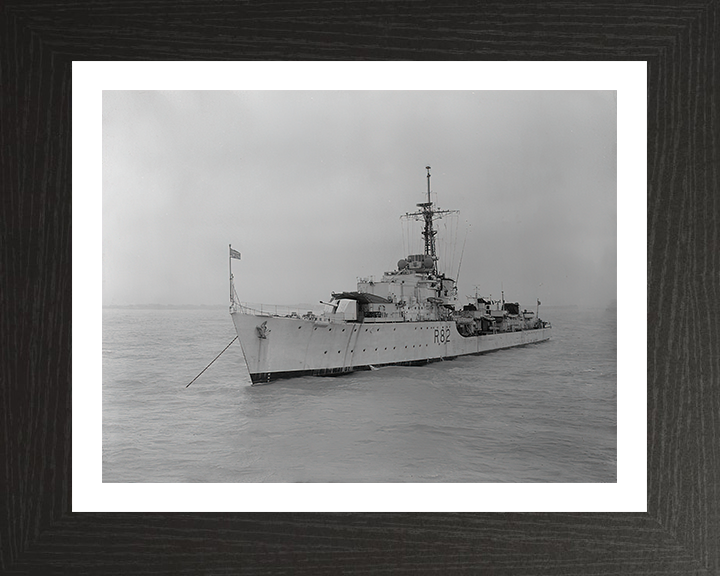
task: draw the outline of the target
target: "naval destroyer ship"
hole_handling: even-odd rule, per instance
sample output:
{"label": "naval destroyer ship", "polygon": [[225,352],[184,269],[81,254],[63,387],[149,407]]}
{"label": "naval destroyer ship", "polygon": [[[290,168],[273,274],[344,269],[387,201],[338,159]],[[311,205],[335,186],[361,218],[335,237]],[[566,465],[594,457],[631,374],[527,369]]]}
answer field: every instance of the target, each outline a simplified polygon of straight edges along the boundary
{"label": "naval destroyer ship", "polygon": [[380,280],[360,279],[354,291],[332,293],[332,299],[324,303],[324,311],[280,314],[251,308],[240,303],[233,283],[232,260],[240,255],[230,247],[230,311],[252,383],[258,384],[281,378],[309,375],[332,375],[390,365],[417,365],[530,344],[549,340],[552,326],[539,318],[539,299],[536,311],[521,310],[518,303],[506,302],[503,295],[499,301],[475,295],[468,304],[460,305],[456,280],[439,271],[434,221],[454,211],[438,209],[431,200],[429,165],[427,169],[427,201],[417,204],[417,210],[402,217],[421,221],[424,252],[400,259],[395,270],[385,272]]}

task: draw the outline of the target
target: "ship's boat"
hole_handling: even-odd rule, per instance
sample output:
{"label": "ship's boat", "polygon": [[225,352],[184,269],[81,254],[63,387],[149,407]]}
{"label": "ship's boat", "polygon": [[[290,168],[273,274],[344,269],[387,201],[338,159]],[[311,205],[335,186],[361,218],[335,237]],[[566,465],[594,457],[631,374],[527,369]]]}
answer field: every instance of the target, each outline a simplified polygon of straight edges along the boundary
{"label": "ship's boat", "polygon": [[[439,272],[434,221],[452,211],[436,209],[430,195],[430,167],[427,167],[427,202],[417,204],[418,211],[403,216],[421,221],[423,225],[424,252],[400,259],[395,270],[385,272],[380,280],[359,279],[356,290],[332,293],[332,299],[325,304],[323,313],[284,314],[252,309],[239,302],[230,272],[230,312],[253,385],[292,376],[339,374],[386,365],[415,365],[545,341],[551,337],[551,325],[538,317],[540,301],[536,313],[520,309],[519,303],[505,302],[504,296],[498,301],[476,295],[469,304],[461,306],[458,299],[456,281]],[[240,255],[230,248],[230,259]]]}

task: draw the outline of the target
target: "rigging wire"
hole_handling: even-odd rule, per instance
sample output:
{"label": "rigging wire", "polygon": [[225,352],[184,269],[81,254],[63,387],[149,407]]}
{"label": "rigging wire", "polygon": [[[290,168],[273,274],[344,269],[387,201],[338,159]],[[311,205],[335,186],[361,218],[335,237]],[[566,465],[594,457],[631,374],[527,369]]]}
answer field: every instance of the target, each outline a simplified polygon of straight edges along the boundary
{"label": "rigging wire", "polygon": [[[457,252],[458,236],[460,224],[459,221],[459,216],[455,218],[454,238],[453,243],[453,268],[454,270],[455,257],[457,256]],[[459,259],[462,260],[462,254]],[[455,277],[457,283],[457,274]],[[458,274],[459,276],[459,271]]]}
{"label": "rigging wire", "polygon": [[446,274],[451,277],[452,271],[454,267],[455,252],[455,248],[453,240],[454,231],[455,219],[452,214],[447,216],[450,218],[450,224],[448,232],[448,236],[446,241],[447,245],[447,257],[449,261],[446,270]]}
{"label": "rigging wire", "polygon": [[443,272],[447,264],[447,242],[445,238],[447,234],[447,221],[443,221],[443,235],[440,239],[442,243],[442,256]]}
{"label": "rigging wire", "polygon": [[462,260],[464,253],[465,246],[468,234],[469,228],[470,227],[466,228],[466,232],[465,236],[458,266],[458,269],[455,280],[456,284],[457,285],[459,281],[459,276],[461,268]]}

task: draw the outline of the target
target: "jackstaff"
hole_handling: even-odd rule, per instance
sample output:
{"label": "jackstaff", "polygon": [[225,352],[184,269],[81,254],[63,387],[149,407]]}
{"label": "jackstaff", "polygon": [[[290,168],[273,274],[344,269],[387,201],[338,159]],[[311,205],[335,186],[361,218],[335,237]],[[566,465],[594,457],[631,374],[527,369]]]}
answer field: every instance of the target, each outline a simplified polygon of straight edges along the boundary
{"label": "jackstaff", "polygon": [[234,257],[236,259],[241,259],[241,253],[233,249],[229,243],[229,269],[230,291],[230,299],[231,303],[234,303],[234,294],[233,277],[232,272],[231,261]]}

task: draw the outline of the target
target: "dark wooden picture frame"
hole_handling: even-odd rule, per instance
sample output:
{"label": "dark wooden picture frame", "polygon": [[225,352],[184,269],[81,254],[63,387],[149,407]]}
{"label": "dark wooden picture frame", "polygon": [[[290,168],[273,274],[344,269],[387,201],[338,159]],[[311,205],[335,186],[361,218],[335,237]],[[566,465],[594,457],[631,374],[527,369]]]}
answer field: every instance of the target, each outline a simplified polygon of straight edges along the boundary
{"label": "dark wooden picture frame", "polygon": [[[598,574],[717,574],[720,570],[720,303],[720,185],[720,17],[717,0],[700,2],[580,3],[575,2],[434,4],[425,1],[369,3],[332,1],[327,3],[185,2],[43,4],[8,1],[0,5],[0,257],[0,462],[0,572],[12,574],[202,574],[339,573]],[[619,330],[632,330],[646,319],[648,330],[648,513],[272,514],[84,514],[71,512],[72,216],[71,80],[72,60],[209,60],[254,60],[418,60],[642,60],[648,62],[648,316],[619,319]]]}

